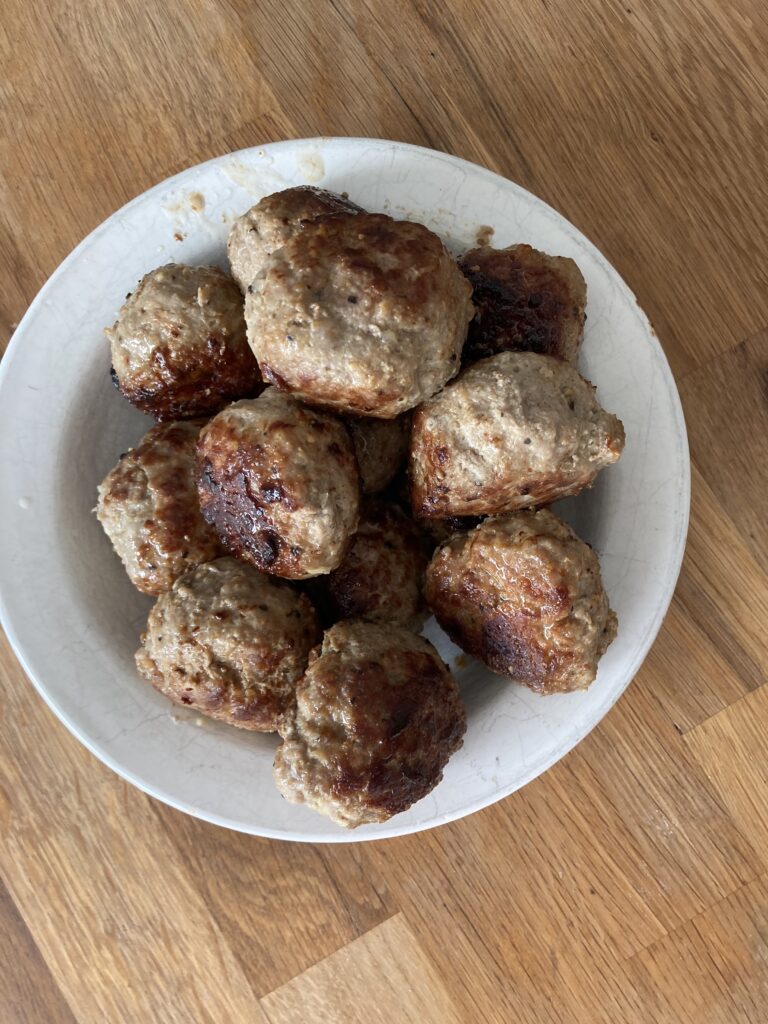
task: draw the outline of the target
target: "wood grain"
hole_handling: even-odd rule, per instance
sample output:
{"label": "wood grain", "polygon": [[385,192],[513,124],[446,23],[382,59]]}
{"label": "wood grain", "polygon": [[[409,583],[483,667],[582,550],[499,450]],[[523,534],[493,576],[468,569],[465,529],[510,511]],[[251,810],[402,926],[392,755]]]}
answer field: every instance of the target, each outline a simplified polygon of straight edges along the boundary
{"label": "wood grain", "polygon": [[0,345],[4,345],[46,276],[84,235],[121,204],[170,173],[219,153],[283,137],[337,134],[391,137],[441,148],[501,171],[553,204],[588,235],[625,276],[654,323],[680,385],[690,436],[694,488],[690,540],[678,591],[660,637],[634,684],[604,722],[554,770],[502,803],[435,832],[360,847],[302,847],[233,835],[184,817],[128,787],[84,751],[37,699],[7,647],[0,649],[0,953],[0,1021],[49,1024],[191,1022],[519,1021],[523,1024],[763,1024],[768,1018],[768,779],[764,739],[768,723],[768,534],[766,530],[768,394],[768,7],[759,1],[522,0],[518,3],[344,0],[269,0],[53,1],[45,7],[7,0],[0,23]]}
{"label": "wood grain", "polygon": [[463,1020],[452,1003],[446,984],[437,975],[432,964],[411,932],[401,913],[383,923],[267,996],[262,1002],[271,1024],[303,1024],[308,1020],[331,1020],[344,1024],[388,1024],[392,1019],[393,1004],[398,1006],[398,1020],[408,1024],[459,1024]]}

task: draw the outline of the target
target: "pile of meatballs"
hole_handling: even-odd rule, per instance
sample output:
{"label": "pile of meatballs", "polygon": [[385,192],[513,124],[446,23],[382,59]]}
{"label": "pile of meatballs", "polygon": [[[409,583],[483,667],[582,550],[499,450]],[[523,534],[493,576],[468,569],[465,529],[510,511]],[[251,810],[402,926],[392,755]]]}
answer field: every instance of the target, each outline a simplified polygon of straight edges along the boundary
{"label": "pile of meatballs", "polygon": [[123,455],[99,487],[97,515],[134,585],[156,599],[135,659],[140,674],[172,701],[237,727],[280,734],[273,775],[280,792],[348,827],[382,821],[406,809],[433,789],[464,736],[466,716],[457,684],[435,649],[419,632],[430,611],[454,642],[495,672],[544,695],[587,687],[616,631],[595,553],[545,505],[590,486],[600,470],[619,459],[625,439],[621,422],[599,406],[593,387],[576,369],[585,321],[586,285],[575,263],[522,246],[474,248],[456,261],[436,235],[421,224],[366,212],[343,195],[301,186],[265,197],[235,222],[227,245],[232,276],[215,267],[164,265],[143,277],[108,331],[114,384],[129,402],[158,421],[137,446]]}

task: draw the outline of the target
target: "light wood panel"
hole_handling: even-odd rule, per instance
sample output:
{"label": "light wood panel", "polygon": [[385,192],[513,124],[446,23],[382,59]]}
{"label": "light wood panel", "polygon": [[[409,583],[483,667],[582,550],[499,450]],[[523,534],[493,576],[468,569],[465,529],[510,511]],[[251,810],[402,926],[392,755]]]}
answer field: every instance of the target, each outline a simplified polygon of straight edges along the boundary
{"label": "light wood panel", "polygon": [[262,1002],[271,1024],[304,1024],[308,1021],[332,1020],[341,1024],[390,1024],[394,1020],[403,1024],[461,1024],[462,1020],[450,998],[447,987],[436,973],[431,962],[419,945],[402,915],[398,914],[267,996]]}
{"label": "light wood panel", "polygon": [[768,955],[768,886],[762,877],[706,911],[637,956],[629,971],[633,985],[642,996],[647,1020],[673,1020],[678,1024],[731,1024],[742,1021],[757,1024],[766,1018],[766,987],[765,966]]}
{"label": "light wood panel", "polygon": [[766,755],[766,722],[768,718],[768,688],[762,687],[734,704],[716,717],[708,721],[686,737],[686,743],[705,770],[730,816],[757,850],[768,851],[768,759]]}
{"label": "light wood panel", "polygon": [[522,1024],[761,1024],[768,1019],[766,807],[768,544],[763,509],[768,499],[768,270],[768,8],[757,0],[616,2],[584,0],[331,2],[192,0],[54,1],[43,7],[7,0],[0,28],[0,348],[47,275],[80,239],[114,209],[161,178],[218,153],[282,137],[333,134],[391,137],[442,148],[494,168],[544,197],[584,230],[622,272],[652,318],[679,381],[690,434],[694,491],[690,540],[676,599],[655,647],[631,689],[598,729],[553,771],[501,804],[435,832],[362,847],[297,847],[228,834],[160,806],[109,774],[60,727],[35,695],[6,647],[0,651],[0,953],[0,1021],[51,1024],[178,1022],[518,1021]]}

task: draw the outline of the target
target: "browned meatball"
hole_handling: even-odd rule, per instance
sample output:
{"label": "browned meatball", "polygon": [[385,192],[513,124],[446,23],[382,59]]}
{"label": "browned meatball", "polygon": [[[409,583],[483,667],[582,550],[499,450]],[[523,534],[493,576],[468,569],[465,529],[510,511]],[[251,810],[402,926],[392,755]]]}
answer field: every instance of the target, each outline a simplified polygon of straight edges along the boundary
{"label": "browned meatball", "polygon": [[439,238],[421,224],[394,220],[378,213],[317,218],[268,258],[263,269],[249,285],[245,303],[249,340],[266,380],[315,404],[325,405],[353,414],[392,419],[432,395],[457,372],[468,321],[472,315],[471,288]]}
{"label": "browned meatball", "polygon": [[458,533],[436,551],[426,573],[426,597],[439,623],[458,645],[492,669],[543,694],[586,688],[595,678],[598,661],[616,634],[616,617],[609,607],[596,554],[549,510],[519,512],[489,519],[469,533]]}
{"label": "browned meatball", "polygon": [[185,421],[158,425],[148,432],[137,447],[124,454],[98,488],[97,516],[134,585],[146,594],[157,595],[169,590],[176,579],[195,565],[210,560],[222,552],[216,534],[204,520],[200,512],[195,481],[195,447],[201,423]]}
{"label": "browned meatball", "polygon": [[226,557],[202,565],[177,580],[170,592],[161,596],[152,610],[136,656],[138,672],[175,703],[192,707],[204,714],[242,728],[259,731],[275,731],[294,700],[296,685],[306,668],[310,651],[320,636],[311,602],[288,584],[263,575],[245,563]]}
{"label": "browned meatball", "polygon": [[339,565],[358,522],[359,481],[353,446],[345,425],[337,417],[310,409],[270,387],[259,398],[234,403],[217,415],[200,433],[197,458],[199,495],[203,516],[213,525],[227,549],[265,572],[292,579],[303,579],[329,572]]}
{"label": "browned meatball", "polygon": [[258,393],[261,379],[257,364],[246,341],[242,296],[235,282],[217,267],[197,267],[169,264],[146,275],[125,302],[113,327],[105,331],[111,345],[113,379],[121,392],[133,405],[159,420],[190,418],[214,413],[233,399]]}
{"label": "browned meatball", "polygon": [[324,579],[333,619],[360,618],[376,622],[390,622],[397,625],[418,630],[423,625],[425,608],[421,590],[427,560],[419,531],[396,505],[379,501],[369,503],[364,509],[358,529],[340,566]]}
{"label": "browned meatball", "polygon": [[419,408],[414,417],[410,455],[411,491],[414,515],[433,518],[491,514],[547,504],[559,498],[576,494],[593,483],[598,471],[618,460],[624,445],[624,430],[618,418],[604,411],[596,400],[594,387],[569,364],[548,356],[519,352],[504,352],[468,367],[457,380]]}
{"label": "browned meatball", "polygon": [[361,208],[344,196],[312,186],[297,186],[266,196],[235,221],[229,236],[227,248],[233,276],[244,292],[264,264],[267,256],[281,247],[310,221],[321,215],[362,212]]}
{"label": "browned meatball", "polygon": [[304,803],[346,828],[386,820],[428,794],[439,782],[446,762],[461,745],[466,726],[466,715],[456,683],[429,641],[402,628],[357,622],[341,622],[326,633],[321,646],[311,654],[309,668],[297,688],[295,713],[280,730],[285,740],[276,753],[274,773],[278,789],[291,802]]}
{"label": "browned meatball", "polygon": [[411,418],[409,413],[392,420],[384,420],[367,417],[350,417],[346,420],[353,442],[359,468],[363,493],[370,495],[379,493],[390,484],[406,457],[410,432]]}
{"label": "browned meatball", "polygon": [[458,263],[473,287],[474,318],[471,322],[463,355],[464,361],[470,362],[504,351],[530,351],[554,356],[576,364],[583,336],[586,301],[586,283],[576,263],[569,258],[549,256],[527,245],[519,244],[501,250],[485,246],[467,252]]}

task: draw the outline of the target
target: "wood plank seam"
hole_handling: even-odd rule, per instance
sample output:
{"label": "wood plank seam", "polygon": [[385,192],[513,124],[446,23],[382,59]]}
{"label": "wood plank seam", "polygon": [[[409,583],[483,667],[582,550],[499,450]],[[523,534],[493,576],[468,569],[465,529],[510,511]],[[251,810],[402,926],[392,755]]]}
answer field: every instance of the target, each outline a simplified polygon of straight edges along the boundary
{"label": "wood plank seam", "polygon": [[[675,374],[675,382],[679,385],[700,373],[707,370],[738,350],[757,340],[768,331],[768,323],[762,326],[737,340],[720,351],[711,355],[696,365],[692,366],[680,373]],[[657,339],[663,350],[664,346],[660,338]]]}

